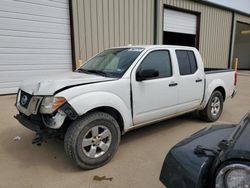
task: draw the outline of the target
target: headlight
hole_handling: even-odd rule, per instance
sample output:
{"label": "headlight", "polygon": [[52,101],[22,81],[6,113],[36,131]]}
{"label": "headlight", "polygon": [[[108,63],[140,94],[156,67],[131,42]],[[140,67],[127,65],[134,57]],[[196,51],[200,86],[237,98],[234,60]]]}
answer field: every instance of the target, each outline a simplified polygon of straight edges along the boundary
{"label": "headlight", "polygon": [[67,101],[66,100],[64,97],[45,97],[42,102],[40,110],[40,113],[46,114],[50,114],[52,113]]}
{"label": "headlight", "polygon": [[227,166],[226,166],[220,170],[216,178],[216,188],[250,188],[250,167],[246,165],[240,164],[232,164]]}

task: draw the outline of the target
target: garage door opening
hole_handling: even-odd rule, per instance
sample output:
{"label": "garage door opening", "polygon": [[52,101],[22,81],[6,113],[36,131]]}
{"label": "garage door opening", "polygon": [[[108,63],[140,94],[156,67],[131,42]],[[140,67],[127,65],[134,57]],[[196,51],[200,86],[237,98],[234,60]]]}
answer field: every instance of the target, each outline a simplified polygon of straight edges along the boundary
{"label": "garage door opening", "polygon": [[190,46],[199,48],[198,47],[198,36],[197,27],[198,23],[197,19],[198,19],[197,15],[169,9],[164,9],[164,23],[163,40],[163,44],[170,45],[175,45]]}
{"label": "garage door opening", "polygon": [[236,26],[235,40],[234,47],[234,59],[237,58],[239,59],[238,69],[243,70],[250,70],[250,55],[249,51],[250,47],[250,24],[249,24],[238,22],[237,21]]}
{"label": "garage door opening", "polygon": [[178,45],[189,46],[196,47],[196,35],[180,33],[170,32],[164,32],[163,40],[163,44],[170,45]]}

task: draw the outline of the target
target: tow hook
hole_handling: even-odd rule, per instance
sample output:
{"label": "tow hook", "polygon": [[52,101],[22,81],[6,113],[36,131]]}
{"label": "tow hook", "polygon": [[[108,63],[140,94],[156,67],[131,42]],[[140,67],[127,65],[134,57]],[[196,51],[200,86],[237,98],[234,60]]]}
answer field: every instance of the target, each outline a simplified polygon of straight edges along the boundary
{"label": "tow hook", "polygon": [[35,135],[37,136],[33,139],[32,140],[32,144],[36,144],[37,146],[41,146],[44,140],[40,135]]}
{"label": "tow hook", "polygon": [[46,141],[49,137],[48,133],[47,133],[44,131],[40,132],[37,132],[35,138],[32,139],[32,144],[36,144],[37,146],[41,146],[43,142],[47,142]]}
{"label": "tow hook", "polygon": [[37,146],[41,146],[43,142],[44,143],[45,142],[46,143],[48,139],[55,138],[59,136],[60,136],[60,132],[56,132],[48,130],[49,129],[46,129],[42,130],[36,133],[35,139],[34,137],[32,140],[32,144],[36,144]]}

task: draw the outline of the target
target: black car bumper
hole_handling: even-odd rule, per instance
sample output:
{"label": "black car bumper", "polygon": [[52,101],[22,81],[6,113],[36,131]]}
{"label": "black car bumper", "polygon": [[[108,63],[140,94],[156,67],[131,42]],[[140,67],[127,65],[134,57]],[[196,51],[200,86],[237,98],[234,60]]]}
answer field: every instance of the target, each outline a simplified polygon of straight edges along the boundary
{"label": "black car bumper", "polygon": [[14,118],[18,120],[18,122],[24,126],[25,127],[35,132],[40,132],[43,128],[42,122],[40,122],[40,121],[30,117],[25,117],[25,115],[19,114],[15,115]]}
{"label": "black car bumper", "polygon": [[41,118],[38,116],[32,117],[25,117],[27,116],[20,114],[18,114],[13,117],[16,119],[25,127],[37,133],[36,134],[35,138],[32,140],[32,144],[35,144],[40,146],[44,141],[50,138],[63,138],[65,131],[62,129],[52,129],[47,127],[43,124],[42,120],[38,120]]}

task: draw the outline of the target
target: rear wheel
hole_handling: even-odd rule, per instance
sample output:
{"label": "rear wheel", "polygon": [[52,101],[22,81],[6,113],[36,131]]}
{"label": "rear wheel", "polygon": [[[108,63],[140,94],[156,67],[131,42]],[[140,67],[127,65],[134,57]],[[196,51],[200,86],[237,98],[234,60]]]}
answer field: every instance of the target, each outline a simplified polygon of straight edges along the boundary
{"label": "rear wheel", "polygon": [[209,122],[213,122],[219,119],[220,116],[222,112],[223,108],[223,101],[224,103],[223,97],[220,91],[217,90],[213,92],[205,108],[201,112],[200,110],[200,115],[202,119]]}
{"label": "rear wheel", "polygon": [[84,169],[91,169],[99,167],[109,162],[114,155],[117,150],[120,140],[120,129],[118,124],[116,120],[110,115],[106,113],[100,112],[95,112],[86,115],[81,118],[73,123],[69,128],[66,133],[64,141],[65,151],[67,156],[74,162],[79,166]]}

